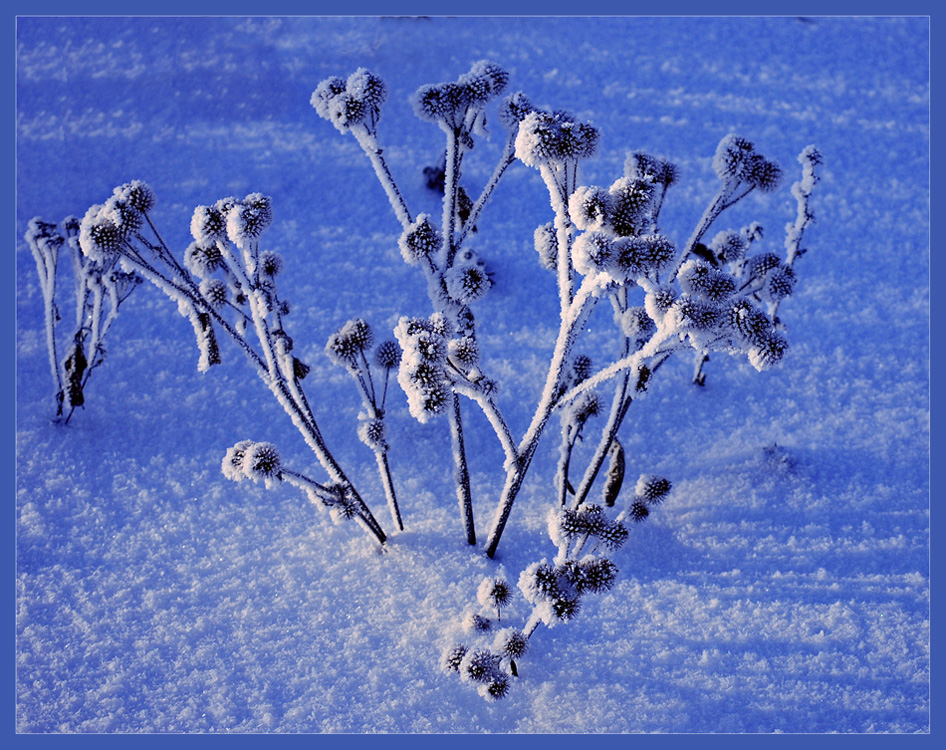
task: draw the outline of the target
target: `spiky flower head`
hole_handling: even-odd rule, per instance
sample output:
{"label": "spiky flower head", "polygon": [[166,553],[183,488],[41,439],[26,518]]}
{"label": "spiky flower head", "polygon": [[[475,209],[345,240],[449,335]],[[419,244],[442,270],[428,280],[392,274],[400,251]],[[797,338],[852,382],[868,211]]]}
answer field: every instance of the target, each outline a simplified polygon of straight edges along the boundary
{"label": "spiky flower head", "polygon": [[267,277],[272,278],[278,275],[284,268],[284,261],[281,255],[272,251],[263,251],[259,257],[259,265],[260,273]]}
{"label": "spiky flower head", "polygon": [[619,326],[624,336],[635,342],[639,345],[644,342],[656,331],[656,327],[653,321],[647,312],[646,308],[642,306],[635,306],[627,309],[621,316],[619,322]]}
{"label": "spiky flower head", "polygon": [[380,116],[380,109],[386,98],[387,93],[386,86],[381,78],[373,74],[364,68],[359,68],[345,80],[338,77],[331,77],[322,81],[313,93],[310,102],[320,117],[329,121],[342,133],[348,132],[352,127],[363,125],[373,133]]}
{"label": "spiky flower head", "polygon": [[196,241],[188,246],[184,254],[184,265],[198,278],[205,279],[224,265],[223,256],[216,244],[205,245]]}
{"label": "spiky flower head", "polygon": [[656,183],[650,178],[630,178],[623,177],[614,182],[609,190],[610,202],[610,226],[618,236],[638,236],[646,230],[652,221],[653,215]]}
{"label": "spiky flower head", "polygon": [[144,221],[144,216],[117,188],[115,193],[106,201],[101,210],[100,216],[109,220],[114,224],[123,238],[133,234],[140,229]]}
{"label": "spiky flower head", "polygon": [[364,319],[357,318],[347,321],[343,326],[330,336],[326,346],[326,353],[338,364],[350,367],[356,367],[359,363],[359,358],[373,343],[373,333],[369,325]]}
{"label": "spiky flower head", "polygon": [[385,340],[380,343],[376,349],[374,358],[375,364],[385,370],[390,370],[395,368],[399,365],[401,358],[401,348],[395,340]]}
{"label": "spiky flower head", "polygon": [[768,252],[764,252],[749,257],[745,265],[744,272],[747,277],[754,281],[760,281],[766,277],[769,272],[782,266],[780,257],[774,253]]}
{"label": "spiky flower head", "polygon": [[649,509],[644,503],[638,500],[635,500],[630,507],[630,516],[635,523],[639,523],[645,520],[649,515]]}
{"label": "spiky flower head", "polygon": [[473,335],[467,335],[456,339],[452,339],[448,345],[448,349],[450,358],[462,367],[468,369],[474,367],[478,363],[480,354],[478,343]]}
{"label": "spiky flower head", "polygon": [[109,219],[102,214],[103,205],[93,205],[88,210],[82,220],[79,237],[79,245],[84,255],[90,259],[105,265],[112,259],[122,246],[123,236],[118,227]]}
{"label": "spiky flower head", "polygon": [[710,244],[710,248],[716,257],[723,263],[733,263],[742,259],[745,255],[748,248],[748,242],[741,232],[737,232],[729,230],[719,231]]}
{"label": "spiky flower head", "polygon": [[479,686],[478,693],[483,697],[491,701],[499,700],[505,697],[508,693],[510,685],[509,677],[505,673],[500,671],[486,684]]}
{"label": "spiky flower head", "polygon": [[213,278],[202,280],[200,287],[200,291],[202,296],[212,308],[217,309],[223,306],[229,300],[229,289],[226,283],[219,279]]}
{"label": "spiky flower head", "polygon": [[441,668],[446,673],[458,673],[463,659],[468,651],[468,647],[461,643],[457,643],[447,648],[444,652],[441,659]]}
{"label": "spiky flower head", "polygon": [[402,233],[398,243],[403,258],[408,264],[416,265],[436,254],[442,245],[442,237],[440,233],[431,222],[429,214],[423,213],[418,215],[414,222]]}
{"label": "spiky flower head", "polygon": [[741,299],[728,307],[726,311],[726,320],[728,324],[736,333],[742,342],[750,346],[759,346],[773,329],[773,325],[767,315],[746,299]]}
{"label": "spiky flower head", "polygon": [[779,363],[784,356],[788,348],[788,341],[783,335],[776,331],[772,330],[760,337],[759,341],[750,350],[748,355],[750,363],[759,371],[767,370]]}
{"label": "spiky flower head", "polygon": [[224,476],[233,481],[241,481],[247,478],[243,470],[244,459],[246,451],[254,444],[252,440],[245,440],[237,443],[227,450],[221,465],[221,469]]}
{"label": "spiky flower head", "polygon": [[242,470],[246,477],[255,481],[264,482],[268,488],[273,486],[274,482],[281,479],[281,462],[277,448],[272,443],[264,442],[258,442],[247,447],[242,459]]}
{"label": "spiky flower head", "polygon": [[647,293],[645,297],[645,308],[648,314],[659,327],[662,324],[667,313],[677,298],[677,293],[674,288],[667,286],[661,286]]}
{"label": "spiky flower head", "polygon": [[539,257],[539,262],[543,268],[554,271],[557,269],[558,255],[557,232],[552,223],[547,223],[536,228],[534,235],[534,245]]}
{"label": "spiky flower head", "polygon": [[442,315],[435,313],[430,319],[402,317],[394,332],[403,352],[398,373],[398,381],[408,397],[408,403],[411,415],[425,424],[431,417],[444,413],[450,396],[450,390],[445,371],[447,348],[445,333],[452,328]]}
{"label": "spiky flower head", "polygon": [[721,311],[717,306],[699,299],[688,294],[683,294],[675,300],[667,314],[667,323],[681,332],[706,332],[713,328],[721,318]]}
{"label": "spiky flower head", "polygon": [[444,280],[447,286],[447,291],[451,298],[463,305],[469,305],[484,297],[491,285],[491,281],[482,266],[478,264],[458,264],[451,267],[444,275]]}
{"label": "spiky flower head", "polygon": [[57,224],[43,221],[40,217],[35,217],[29,221],[25,238],[31,247],[44,252],[57,251],[65,243],[65,239],[59,231]]}
{"label": "spiky flower head", "polygon": [[139,212],[146,213],[154,207],[156,201],[155,194],[148,184],[140,180],[135,180],[121,185],[114,188],[113,194]]}
{"label": "spiky flower head", "polygon": [[746,139],[731,133],[723,138],[718,146],[713,162],[713,168],[720,180],[736,180],[743,181],[763,191],[770,191],[776,188],[781,178],[781,170],[779,166],[756,152],[753,144]]}
{"label": "spiky flower head", "polygon": [[581,234],[576,240],[572,248],[573,262],[576,270],[583,275],[588,276],[608,271],[612,264],[614,250],[611,238],[602,231],[589,231]]}
{"label": "spiky flower head", "polygon": [[520,123],[534,108],[526,95],[520,91],[506,96],[500,105],[498,116],[501,124],[508,130],[513,131],[517,129]]}
{"label": "spiky flower head", "polygon": [[492,622],[489,618],[475,612],[471,611],[466,613],[461,623],[463,630],[468,633],[486,632],[492,629]]}
{"label": "spiky flower head", "polygon": [[652,474],[642,474],[639,478],[635,488],[635,493],[638,499],[648,505],[656,505],[662,502],[670,492],[672,485],[670,481],[664,477]]}
{"label": "spiky flower head", "polygon": [[360,420],[358,430],[359,437],[364,444],[373,450],[383,452],[388,449],[388,445],[386,441],[386,428],[383,419],[375,418],[365,418]]}
{"label": "spiky flower head", "polygon": [[630,178],[643,179],[650,179],[654,182],[662,185],[666,188],[675,183],[678,178],[678,171],[676,166],[670,162],[642,151],[635,151],[630,153],[626,159],[624,167],[626,176]]}
{"label": "spiky flower head", "polygon": [[510,603],[512,597],[510,588],[505,578],[501,576],[494,576],[484,578],[479,587],[477,593],[477,599],[482,606],[495,608],[498,610]]}
{"label": "spiky flower head", "polygon": [[227,240],[227,214],[215,206],[200,205],[195,208],[191,221],[190,227],[191,233],[197,243],[203,246],[211,246],[217,241]]}
{"label": "spiky flower head", "polygon": [[257,240],[265,229],[269,227],[273,219],[273,213],[271,199],[260,193],[252,193],[247,196],[227,213],[227,234],[230,240],[241,247],[250,242]]}
{"label": "spiky flower head", "polygon": [[529,640],[522,631],[516,628],[510,627],[501,630],[497,632],[493,642],[493,649],[505,657],[513,659],[519,658],[527,652],[529,644]]}
{"label": "spiky flower head", "polygon": [[582,583],[582,590],[592,593],[600,593],[613,587],[617,577],[618,567],[609,559],[604,557],[586,556],[579,564]]}
{"label": "spiky flower head", "polygon": [[458,670],[462,680],[470,682],[489,682],[502,673],[501,666],[501,657],[486,649],[487,650],[468,651],[460,662]]}
{"label": "spiky flower head", "polygon": [[491,99],[503,93],[508,83],[509,73],[499,65],[488,60],[480,60],[471,67],[470,71],[459,78],[458,84],[468,87],[471,103],[481,106]]}
{"label": "spiky flower head", "polygon": [[701,261],[691,259],[682,265],[678,274],[679,283],[684,292],[716,303],[723,302],[736,291],[736,281],[730,276]]}
{"label": "spiky flower head", "polygon": [[611,204],[611,196],[607,189],[596,186],[580,186],[570,196],[568,204],[569,214],[575,226],[581,230],[603,230],[608,227]]}
{"label": "spiky flower head", "polygon": [[569,113],[532,111],[520,123],[516,139],[516,156],[526,165],[538,168],[545,165],[561,164],[592,156],[596,151],[599,139],[599,131],[589,124],[576,122]]}
{"label": "spiky flower head", "polygon": [[780,265],[768,274],[765,285],[762,291],[763,297],[772,302],[777,302],[791,295],[794,289],[795,281],[796,277],[794,271],[790,266],[784,265]]}

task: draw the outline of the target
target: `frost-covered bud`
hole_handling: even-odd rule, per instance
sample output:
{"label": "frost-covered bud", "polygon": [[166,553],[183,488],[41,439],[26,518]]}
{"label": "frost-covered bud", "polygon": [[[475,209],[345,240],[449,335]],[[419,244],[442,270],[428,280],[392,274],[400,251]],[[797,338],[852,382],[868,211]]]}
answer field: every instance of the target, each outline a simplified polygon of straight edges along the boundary
{"label": "frost-covered bud", "polygon": [[758,154],[753,154],[748,158],[744,172],[743,179],[748,183],[764,192],[770,192],[777,188],[782,176],[782,171],[778,164],[765,158]]}
{"label": "frost-covered bud", "polygon": [[401,351],[399,346],[395,340],[385,340],[379,344],[375,352],[374,360],[376,365],[385,370],[390,370],[395,368],[399,365],[401,358]]}
{"label": "frost-covered bud", "polygon": [[635,281],[639,278],[646,275],[648,258],[646,245],[637,237],[619,237],[613,241],[613,262],[612,275],[622,283],[630,283]]}
{"label": "frost-covered bud", "polygon": [[184,265],[198,278],[205,279],[224,265],[223,257],[218,247],[214,244],[204,245],[195,241],[189,245],[184,254]]}
{"label": "frost-covered bud", "polygon": [[611,197],[608,191],[601,187],[593,186],[581,186],[574,191],[569,199],[569,214],[575,226],[580,230],[601,230],[607,228],[611,206]]}
{"label": "frost-covered bud", "polygon": [[552,223],[547,223],[536,228],[534,235],[534,244],[539,256],[539,261],[543,268],[554,271],[557,269],[558,254],[557,231]]}
{"label": "frost-covered bud", "polygon": [[421,119],[436,123],[441,122],[450,126],[457,126],[471,103],[471,87],[457,83],[441,83],[422,86],[416,91],[412,98],[415,114]]}
{"label": "frost-covered bud", "polygon": [[475,264],[461,264],[452,266],[444,275],[444,280],[447,286],[447,291],[451,298],[463,305],[469,305],[484,297],[491,285],[491,281],[482,266]]}
{"label": "frost-covered bud", "polygon": [[334,483],[326,486],[330,493],[329,497],[322,496],[321,502],[328,507],[331,519],[334,524],[340,524],[360,516],[360,511],[355,499],[350,485]]}
{"label": "frost-covered bud", "polygon": [[229,300],[229,289],[226,283],[219,279],[212,278],[203,280],[200,285],[200,292],[203,297],[212,308],[217,309],[223,306]]}
{"label": "frost-covered bud", "polygon": [[118,230],[122,237],[126,237],[138,231],[142,225],[144,220],[142,213],[123,197],[116,193],[108,199],[101,209],[100,217],[111,221]]}
{"label": "frost-covered bud", "polygon": [[629,512],[630,516],[635,523],[639,523],[645,520],[649,515],[649,509],[644,503],[636,499],[632,504]]}
{"label": "frost-covered bud", "polygon": [[253,193],[245,197],[243,201],[235,205],[227,214],[227,234],[230,240],[239,246],[258,239],[264,230],[272,223],[273,217],[272,207],[270,198],[259,193]]}
{"label": "frost-covered bud", "polygon": [[645,297],[645,308],[647,313],[658,326],[662,324],[667,313],[677,298],[677,293],[672,287],[664,286],[647,293]]}
{"label": "frost-covered bud", "polygon": [[478,344],[475,338],[471,334],[460,338],[451,340],[448,345],[448,351],[451,359],[463,368],[468,369],[475,367],[479,360],[480,353]]}
{"label": "frost-covered bud", "polygon": [[649,179],[658,184],[662,184],[666,188],[678,180],[677,167],[673,164],[665,160],[642,151],[636,151],[629,154],[625,162],[625,174],[628,178]]}
{"label": "frost-covered bud", "polygon": [[131,207],[140,212],[145,213],[149,211],[154,207],[156,200],[154,193],[148,184],[140,180],[134,180],[115,188],[113,193],[121,200],[129,204]]}
{"label": "frost-covered bud", "polygon": [[700,261],[689,260],[681,268],[678,275],[680,285],[684,292],[707,299],[712,302],[722,302],[731,296],[736,290],[736,283],[730,276]]}
{"label": "frost-covered bud", "polygon": [[786,265],[782,265],[772,270],[767,277],[765,286],[762,291],[764,298],[775,303],[791,295],[794,289],[795,281],[795,274],[792,268]]}
{"label": "frost-covered bud", "polygon": [[488,60],[481,60],[474,64],[469,72],[460,77],[458,83],[467,87],[471,101],[475,105],[483,105],[489,100],[499,95],[505,90],[509,77],[508,72],[500,66]]}
{"label": "frost-covered bud", "polygon": [[519,124],[534,108],[528,98],[523,92],[516,92],[504,98],[500,105],[498,115],[500,122],[506,129],[511,131],[517,129]]}
{"label": "frost-covered bud", "polygon": [[620,329],[625,337],[640,344],[645,341],[656,331],[656,327],[653,321],[647,312],[646,308],[642,306],[629,307],[621,316],[619,322]]}
{"label": "frost-covered bud", "polygon": [[452,338],[454,331],[454,326],[448,318],[442,312],[435,312],[429,316],[430,331],[446,339]]}
{"label": "frost-covered bud", "polygon": [[750,362],[756,370],[761,371],[771,368],[780,362],[788,348],[788,342],[779,332],[772,330],[760,337],[759,341],[750,350],[748,354]]}
{"label": "frost-covered bud", "polygon": [[502,657],[487,650],[468,651],[464,656],[459,665],[459,672],[462,680],[470,682],[489,682],[502,672],[500,665]]}
{"label": "frost-covered bud", "polygon": [[378,110],[387,98],[387,89],[383,79],[361,67],[349,76],[345,85],[345,91],[355,99],[362,102],[366,106]]}
{"label": "frost-covered bud", "polygon": [[572,249],[574,266],[579,273],[586,276],[609,270],[613,259],[613,252],[612,241],[605,233],[598,231],[589,231],[580,235],[575,242]]}
{"label": "frost-covered bud", "polygon": [[221,470],[225,477],[234,481],[241,481],[247,478],[243,470],[244,459],[246,451],[254,444],[253,441],[245,440],[237,443],[227,450],[221,465]]}
{"label": "frost-covered bud", "polygon": [[529,643],[528,639],[522,631],[516,628],[509,627],[500,630],[496,635],[493,642],[493,649],[505,657],[513,659],[519,658],[527,652]]}
{"label": "frost-covered bud", "polygon": [[227,240],[227,214],[215,206],[200,205],[195,208],[190,225],[191,233],[197,243],[203,246],[213,245],[217,240]]}
{"label": "frost-covered bud", "polygon": [[772,329],[772,323],[765,314],[746,299],[742,299],[731,305],[726,312],[726,321],[744,343],[751,346],[760,345]]}
{"label": "frost-covered bud", "polygon": [[482,606],[494,608],[499,611],[511,601],[511,592],[507,581],[502,577],[486,577],[481,583],[477,592],[477,599]]}
{"label": "frost-covered bud", "polygon": [[260,273],[267,277],[272,278],[279,274],[284,269],[284,261],[281,255],[275,252],[269,251],[265,251],[259,255],[259,265]]}
{"label": "frost-covered bud", "polygon": [[760,253],[749,258],[746,263],[744,272],[747,277],[754,281],[760,281],[771,271],[781,266],[781,261],[778,255],[770,252]]}
{"label": "frost-covered bud", "polygon": [[528,602],[536,604],[549,598],[557,593],[556,584],[557,575],[554,568],[544,559],[539,562],[530,564],[520,575],[518,587]]}
{"label": "frost-covered bud", "polygon": [[275,480],[281,480],[281,465],[279,453],[273,444],[266,442],[259,442],[247,447],[242,459],[242,471],[247,478],[264,482],[267,487],[271,487]]}
{"label": "frost-covered bud", "polygon": [[614,584],[618,571],[617,566],[608,558],[588,556],[581,560],[579,564],[583,586],[583,590],[593,593],[599,593],[610,589]]}
{"label": "frost-covered bud", "polygon": [[315,108],[320,117],[324,119],[331,120],[332,116],[330,104],[332,100],[346,90],[346,81],[338,77],[332,77],[322,81],[315,90],[312,95],[310,101],[311,105]]}
{"label": "frost-covered bud", "polygon": [[571,376],[573,380],[573,384],[577,385],[588,378],[591,374],[593,369],[593,362],[589,356],[582,354],[578,354],[573,359],[571,365]]}
{"label": "frost-covered bud", "polygon": [[388,449],[388,445],[386,441],[386,428],[383,420],[376,418],[368,418],[360,420],[358,431],[358,436],[364,444],[373,450],[383,452]]}
{"label": "frost-covered bud", "polygon": [[373,342],[373,333],[368,323],[364,319],[356,318],[347,322],[339,329],[331,335],[326,346],[326,352],[336,363],[351,367],[356,365],[358,355],[370,348]]}
{"label": "frost-covered bud", "polygon": [[457,643],[445,650],[441,659],[441,669],[446,673],[452,673],[459,672],[460,666],[468,651],[468,647],[463,644]]}
{"label": "frost-covered bud", "polygon": [[601,413],[602,407],[599,397],[595,392],[587,391],[581,394],[568,405],[563,412],[563,420],[575,424],[582,424],[590,418]]}
{"label": "frost-covered bud", "polygon": [[492,621],[487,617],[471,611],[466,614],[462,621],[461,626],[464,631],[471,634],[478,632],[488,632],[492,627]]}
{"label": "frost-covered bud", "polygon": [[667,315],[667,323],[681,332],[702,332],[710,330],[720,320],[721,312],[716,306],[699,300],[689,295],[683,294],[673,304]]}
{"label": "frost-covered bud", "polygon": [[662,502],[671,490],[672,486],[670,481],[664,477],[651,474],[642,474],[639,478],[635,490],[635,494],[637,498],[647,505],[656,505]]}
{"label": "frost-covered bud", "polygon": [[610,549],[615,550],[624,545],[628,538],[629,533],[626,527],[620,522],[611,522],[604,525],[596,536],[604,545]]}
{"label": "frost-covered bud", "polygon": [[735,179],[743,179],[747,164],[754,152],[754,145],[746,139],[734,134],[729,134],[722,139],[718,145],[713,161],[713,168],[720,180]]}
{"label": "frost-covered bud", "polygon": [[550,164],[567,162],[589,157],[593,155],[597,147],[599,136],[598,130],[588,124],[576,123],[570,114],[562,112],[551,113],[532,111],[520,123],[516,141],[516,156],[526,165],[538,168]]}
{"label": "frost-covered bud", "polygon": [[499,700],[505,697],[508,693],[510,684],[508,676],[502,671],[496,673],[490,681],[484,685],[482,685],[477,689],[480,695],[488,700]]}
{"label": "frost-covered bud", "polygon": [[430,214],[422,213],[415,220],[402,234],[398,243],[403,258],[408,264],[416,265],[438,252],[442,244],[442,236],[430,221]]}
{"label": "frost-covered bud", "polygon": [[710,248],[716,257],[723,263],[733,263],[742,259],[745,255],[748,248],[748,243],[745,237],[741,233],[729,230],[719,231],[710,244]]}
{"label": "frost-covered bud", "polygon": [[636,238],[635,245],[637,261],[643,274],[650,275],[660,272],[669,266],[676,256],[676,248],[673,242],[665,235],[646,235]]}
{"label": "frost-covered bud", "polygon": [[610,223],[613,230],[618,236],[637,236],[647,229],[652,220],[656,183],[649,179],[630,179],[625,177],[617,180],[609,189],[611,209],[610,214]]}
{"label": "frost-covered bud", "polygon": [[112,257],[117,253],[123,242],[123,235],[117,226],[111,221],[101,215],[102,205],[95,205],[90,207],[82,220],[79,237],[79,245],[84,255],[89,258],[104,265]]}

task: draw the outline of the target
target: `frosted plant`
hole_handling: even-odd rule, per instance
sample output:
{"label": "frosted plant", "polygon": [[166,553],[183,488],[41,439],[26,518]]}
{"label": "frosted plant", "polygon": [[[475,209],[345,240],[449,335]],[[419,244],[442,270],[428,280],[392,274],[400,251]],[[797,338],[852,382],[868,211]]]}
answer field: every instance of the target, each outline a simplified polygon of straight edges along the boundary
{"label": "frosted plant", "polygon": [[[105,337],[117,317],[120,306],[142,280],[135,273],[122,270],[116,263],[117,255],[105,255],[94,258],[85,256],[79,246],[80,223],[71,215],[62,222],[63,233],[56,224],[48,223],[37,217],[30,221],[25,237],[35,260],[44,302],[44,315],[49,362],[53,380],[57,421],[67,424],[76,408],[85,405],[85,389],[92,372],[104,362],[106,356]],[[71,254],[75,300],[75,319],[73,329],[67,340],[64,356],[60,359],[57,326],[62,320],[56,300],[59,255],[65,245]]]}
{"label": "frosted plant", "polygon": [[[507,627],[497,631],[487,649],[473,649],[464,644],[454,643],[443,652],[440,665],[446,674],[458,673],[463,680],[477,684],[483,696],[494,701],[507,695],[510,685],[509,677],[519,677],[518,660],[528,651],[531,639],[541,625],[551,628],[573,621],[579,616],[585,596],[609,591],[615,584],[619,570],[612,558],[626,543],[630,535],[627,523],[637,524],[648,518],[652,508],[661,504],[671,492],[671,483],[666,478],[650,474],[640,475],[632,495],[619,505],[612,518],[602,506],[586,504],[577,509],[555,508],[549,511],[547,527],[557,553],[553,560],[543,559],[527,566],[520,574],[517,589],[531,610],[521,628]],[[495,605],[497,590],[505,605],[512,602],[512,593],[504,578],[484,578],[477,591],[477,600],[485,610]],[[481,614],[471,610],[462,618],[461,627],[467,639],[483,638],[490,629],[472,624],[486,619]],[[504,688],[490,693],[474,678],[464,672],[474,663],[482,668],[485,680],[494,680]]]}
{"label": "frosted plant", "polygon": [[352,319],[330,336],[325,350],[333,361],[347,370],[356,382],[363,405],[363,410],[359,415],[358,435],[362,442],[374,452],[393,523],[401,531],[404,527],[397,500],[387,455],[389,448],[386,438],[385,409],[390,372],[397,368],[402,355],[396,341],[384,340],[378,347],[372,359],[381,376],[377,385],[368,356],[374,341],[374,334],[369,324],[364,319]]}
{"label": "frosted plant", "polygon": [[249,360],[257,374],[286,411],[329,477],[329,483],[320,484],[282,467],[275,447],[268,443],[240,443],[229,450],[223,464],[224,474],[232,479],[251,478],[271,487],[283,480],[301,487],[314,499],[331,509],[334,520],[357,518],[377,541],[383,544],[387,536],[328,449],[301,384],[311,368],[293,355],[293,342],[284,325],[291,307],[279,294],[277,277],[284,267],[282,256],[261,246],[260,239],[274,218],[270,198],[255,192],[242,199],[230,197],[195,208],[190,225],[193,240],[179,261],[162,239],[149,216],[156,199],[148,186],[139,180],[119,186],[104,204],[91,206],[79,226],[78,245],[87,260],[107,268],[117,267],[153,283],[175,303],[180,314],[188,319],[194,330],[199,353],[198,370],[204,371],[223,362],[217,334],[230,338]]}

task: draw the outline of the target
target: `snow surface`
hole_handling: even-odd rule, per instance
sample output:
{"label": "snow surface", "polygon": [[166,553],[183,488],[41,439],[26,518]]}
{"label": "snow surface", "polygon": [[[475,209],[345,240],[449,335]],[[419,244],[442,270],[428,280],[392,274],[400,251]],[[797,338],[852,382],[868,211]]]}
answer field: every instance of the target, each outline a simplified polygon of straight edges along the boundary
{"label": "snow surface", "polygon": [[[929,20],[925,18],[366,18],[20,18],[17,25],[16,726],[20,732],[929,732]],[[743,202],[710,233],[760,221],[770,250],[779,251],[796,206],[788,188],[801,175],[794,157],[812,142],[825,156],[795,295],[780,306],[792,347],[781,367],[759,374],[745,361],[713,355],[704,389],[691,386],[692,359],[679,356],[666,365],[622,427],[630,488],[640,472],[669,476],[675,489],[618,554],[619,582],[608,594],[588,597],[576,621],[536,632],[507,699],[492,704],[438,666],[485,577],[503,573],[513,585],[526,565],[555,555],[546,527],[559,442],[552,420],[494,561],[466,545],[451,478],[449,430],[444,420],[416,423],[399,388],[389,395],[390,459],[407,528],[380,554],[357,525],[334,526],[298,489],[230,483],[219,470],[226,449],[244,438],[278,445],[284,464],[318,478],[324,476],[291,423],[234,347],[222,346],[224,365],[199,375],[192,327],[156,289],[145,286],[129,299],[108,336],[109,358],[89,383],[87,404],[66,428],[55,426],[38,279],[23,233],[33,215],[56,221],[104,200],[118,184],[142,178],[159,197],[153,216],[169,245],[183,251],[194,206],[258,191],[273,197],[275,220],[264,240],[287,261],[280,294],[294,305],[286,325],[312,371],[306,383],[326,438],[380,519],[387,519],[373,455],[357,438],[359,399],[349,376],[324,356],[325,340],[344,321],[362,315],[379,331],[392,330],[400,315],[429,315],[423,278],[399,256],[400,226],[357,143],[318,117],[308,100],[321,79],[367,67],[389,85],[378,136],[413,213],[439,214],[438,200],[424,186],[422,168],[440,159],[442,132],[414,118],[408,98],[420,85],[454,79],[483,57],[504,65],[537,107],[567,108],[602,131],[598,157],[584,164],[582,184],[610,185],[631,149],[644,149],[678,163],[682,179],[668,194],[661,225],[681,246],[716,188],[711,159],[721,136],[738,131],[787,171],[781,190]],[[530,422],[557,330],[556,286],[533,250],[533,229],[553,218],[538,172],[516,163],[504,178],[469,242],[493,274],[494,287],[476,307],[485,369],[504,386],[499,403],[517,436]],[[481,545],[501,487],[503,454],[485,416],[465,399],[466,436]],[[492,117],[493,136],[464,161],[464,179],[481,187],[488,179],[505,137]],[[615,356],[611,312],[598,305],[583,347],[600,366]],[[530,611],[516,591],[501,626],[522,624]]]}

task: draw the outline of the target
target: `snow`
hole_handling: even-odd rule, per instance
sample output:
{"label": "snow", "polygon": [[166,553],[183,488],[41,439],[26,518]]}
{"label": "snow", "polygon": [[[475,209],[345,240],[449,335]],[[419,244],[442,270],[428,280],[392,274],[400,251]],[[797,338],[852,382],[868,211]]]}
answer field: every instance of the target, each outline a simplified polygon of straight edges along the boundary
{"label": "snow", "polygon": [[[201,18],[35,18],[17,21],[16,382],[16,729],[33,732],[930,732],[929,18],[595,18]],[[712,163],[721,137],[738,132],[785,171],[779,190],[749,197],[714,223],[707,236],[761,222],[761,247],[782,254],[786,228],[800,210],[790,185],[803,177],[797,154],[813,143],[823,155],[792,296],[779,303],[790,348],[779,365],[759,374],[746,358],[712,352],[705,388],[691,385],[693,359],[679,353],[655,374],[648,398],[633,402],[620,434],[627,461],[626,495],[641,473],[668,477],[674,488],[613,556],[620,573],[610,591],[585,595],[577,618],[536,630],[503,699],[489,701],[441,666],[444,650],[463,639],[472,654],[491,647],[496,631],[471,637],[461,629],[485,577],[519,581],[523,569],[556,555],[546,527],[561,439],[551,420],[492,561],[482,548],[503,485],[505,452],[493,429],[525,434],[545,383],[561,307],[554,278],[536,262],[534,228],[554,219],[542,175],[518,162],[509,167],[466,240],[491,274],[492,288],[475,306],[481,371],[497,379],[504,424],[464,397],[464,432],[480,546],[469,547],[457,506],[447,420],[418,424],[395,383],[387,395],[385,441],[406,530],[391,535],[384,553],[356,523],[339,523],[290,482],[232,483],[220,472],[225,453],[239,441],[278,447],[279,464],[325,482],[319,462],[238,347],[220,336],[221,364],[199,374],[194,332],[161,291],[144,283],[125,301],[107,336],[108,355],[67,427],[55,424],[39,278],[24,235],[34,215],[55,222],[107,200],[115,187],[140,178],[156,193],[152,219],[181,259],[195,209],[226,195],[270,196],[272,221],[259,246],[284,258],[279,290],[296,356],[311,367],[305,383],[324,437],[378,518],[386,498],[373,453],[357,437],[362,404],[350,376],[324,356],[324,341],[348,320],[362,316],[384,340],[403,317],[429,317],[426,278],[403,260],[397,243],[411,216],[438,215],[439,197],[425,187],[423,167],[439,164],[443,131],[414,117],[410,99],[420,86],[459,77],[484,58],[502,65],[536,108],[567,110],[599,132],[596,157],[582,162],[579,185],[612,185],[632,149],[658,154],[680,167],[663,205],[659,230],[682,248],[719,187]],[[318,82],[363,68],[384,79],[388,94],[377,125],[378,145],[403,194],[395,194],[355,140],[320,118],[309,103]],[[492,102],[485,109],[491,136],[463,158],[463,179],[474,196],[489,182],[506,140]],[[582,323],[578,350],[602,366],[616,358],[612,307],[600,304]],[[501,626],[524,628],[532,610],[513,586]],[[576,445],[573,465],[585,466],[597,441]]]}

